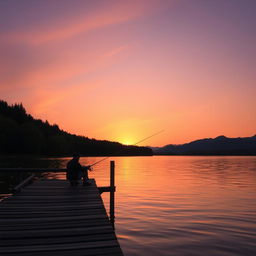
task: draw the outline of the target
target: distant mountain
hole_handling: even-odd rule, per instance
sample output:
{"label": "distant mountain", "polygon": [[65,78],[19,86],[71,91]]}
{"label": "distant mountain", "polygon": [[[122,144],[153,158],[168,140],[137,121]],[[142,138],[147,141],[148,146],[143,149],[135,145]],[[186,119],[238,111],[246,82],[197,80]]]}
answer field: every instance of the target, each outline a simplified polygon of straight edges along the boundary
{"label": "distant mountain", "polygon": [[69,156],[73,153],[76,152],[86,156],[91,156],[132,155],[152,155],[152,151],[149,147],[130,146],[122,145],[121,143],[102,140],[91,139],[87,137],[74,135],[60,129],[58,125],[54,124],[54,125],[49,124],[48,121],[43,121],[39,119],[34,119],[31,115],[27,114],[25,109],[22,104],[7,105],[7,102],[0,100],[0,154],[7,155],[29,154],[53,156]]}
{"label": "distant mountain", "polygon": [[215,138],[210,138],[193,141],[189,143],[178,145],[171,144],[163,147],[155,148],[151,148],[155,154],[160,155],[256,155],[256,135],[251,137],[228,138],[222,135]]}

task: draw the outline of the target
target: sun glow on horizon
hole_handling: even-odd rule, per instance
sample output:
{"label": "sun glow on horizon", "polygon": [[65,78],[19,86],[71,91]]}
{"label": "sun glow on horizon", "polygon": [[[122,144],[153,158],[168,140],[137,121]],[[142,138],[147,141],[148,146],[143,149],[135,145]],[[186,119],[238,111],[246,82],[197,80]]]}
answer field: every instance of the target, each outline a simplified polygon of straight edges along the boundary
{"label": "sun glow on horizon", "polygon": [[128,138],[123,138],[118,140],[121,144],[128,145],[134,145],[135,142],[134,141],[132,138],[126,137]]}

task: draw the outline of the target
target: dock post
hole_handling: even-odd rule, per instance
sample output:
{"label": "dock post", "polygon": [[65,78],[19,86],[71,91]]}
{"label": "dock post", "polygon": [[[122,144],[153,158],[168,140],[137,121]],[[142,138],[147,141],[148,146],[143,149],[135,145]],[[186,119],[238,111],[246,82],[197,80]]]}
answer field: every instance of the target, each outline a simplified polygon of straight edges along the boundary
{"label": "dock post", "polygon": [[115,215],[115,163],[114,161],[110,161],[110,221],[114,229]]}

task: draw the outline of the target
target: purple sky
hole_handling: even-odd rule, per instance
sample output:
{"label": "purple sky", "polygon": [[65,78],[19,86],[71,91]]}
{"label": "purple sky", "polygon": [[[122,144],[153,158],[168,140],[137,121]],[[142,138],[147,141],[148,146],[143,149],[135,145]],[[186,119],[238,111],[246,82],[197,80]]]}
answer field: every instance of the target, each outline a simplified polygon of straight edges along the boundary
{"label": "purple sky", "polygon": [[100,139],[117,140],[124,143],[133,143],[144,137],[164,128],[166,133],[151,140],[149,144],[159,146],[170,143],[182,143],[202,137],[213,137],[223,134],[231,137],[255,135],[256,128],[256,87],[255,83],[256,51],[256,1],[252,0],[138,0],[124,1],[40,0],[15,0],[9,1],[1,0],[0,8],[0,98],[10,103],[21,102],[33,116],[59,124],[61,128],[70,132]]}

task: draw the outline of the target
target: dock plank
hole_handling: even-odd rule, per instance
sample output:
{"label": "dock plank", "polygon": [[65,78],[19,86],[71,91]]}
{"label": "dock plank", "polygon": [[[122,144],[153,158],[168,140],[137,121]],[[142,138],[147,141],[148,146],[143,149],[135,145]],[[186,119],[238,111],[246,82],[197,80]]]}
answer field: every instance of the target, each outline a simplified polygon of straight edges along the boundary
{"label": "dock plank", "polygon": [[0,203],[0,250],[3,255],[32,256],[46,256],[56,255],[59,253],[63,256],[71,255],[77,256],[96,255],[108,255],[119,256],[123,255],[122,251],[108,217],[101,197],[94,180],[91,180],[92,186],[87,186],[69,187],[68,181],[60,180],[39,180],[29,186],[20,192]]}
{"label": "dock plank", "polygon": [[[22,253],[22,252],[17,255],[21,256],[36,256],[34,255],[41,256],[56,256],[56,252],[57,253],[62,256],[118,256],[123,255],[120,248],[116,247],[112,247],[110,248],[107,247],[103,248],[96,248],[84,250],[60,250],[56,251],[38,252],[36,254],[33,252],[28,252]],[[6,255],[11,256],[15,256],[18,254],[14,253],[9,253]]]}
{"label": "dock plank", "polygon": [[60,237],[57,241],[53,241],[52,238],[44,238],[40,237],[37,239],[30,240],[28,239],[18,239],[10,241],[11,240],[1,240],[0,243],[1,246],[12,246],[13,242],[17,246],[29,245],[33,245],[38,244],[36,245],[47,244],[52,244],[56,243],[60,244],[72,242],[85,242],[100,241],[115,240],[115,235],[112,233],[105,233],[101,234],[96,234],[89,236],[74,236]]}

